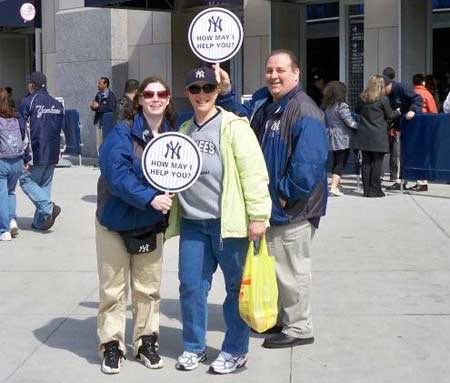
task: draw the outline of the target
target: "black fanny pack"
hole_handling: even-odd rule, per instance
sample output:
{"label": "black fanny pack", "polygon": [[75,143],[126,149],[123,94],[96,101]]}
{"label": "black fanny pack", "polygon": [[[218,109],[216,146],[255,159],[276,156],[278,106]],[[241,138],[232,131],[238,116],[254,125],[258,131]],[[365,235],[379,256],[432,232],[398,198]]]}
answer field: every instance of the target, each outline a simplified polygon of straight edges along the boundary
{"label": "black fanny pack", "polygon": [[160,222],[147,228],[137,230],[121,231],[119,233],[123,240],[128,253],[133,254],[142,254],[149,253],[155,250],[157,245],[157,234],[163,232],[167,227],[167,218],[162,222]]}
{"label": "black fanny pack", "polygon": [[156,249],[156,241],[157,233],[153,227],[149,229],[124,231],[119,232],[123,240],[128,253],[133,254],[142,254],[151,252]]}

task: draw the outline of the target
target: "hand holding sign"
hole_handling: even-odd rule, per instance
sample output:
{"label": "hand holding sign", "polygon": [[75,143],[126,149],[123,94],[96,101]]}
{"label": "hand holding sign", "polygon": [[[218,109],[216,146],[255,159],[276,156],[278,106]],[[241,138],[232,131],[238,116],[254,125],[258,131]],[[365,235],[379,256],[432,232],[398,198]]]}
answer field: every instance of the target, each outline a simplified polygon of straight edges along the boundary
{"label": "hand holding sign", "polygon": [[162,195],[158,195],[152,200],[151,205],[155,210],[163,211],[162,212],[163,214],[167,214],[167,213],[170,209],[172,205],[172,199],[174,196],[174,194],[169,194],[167,191],[166,193]]}

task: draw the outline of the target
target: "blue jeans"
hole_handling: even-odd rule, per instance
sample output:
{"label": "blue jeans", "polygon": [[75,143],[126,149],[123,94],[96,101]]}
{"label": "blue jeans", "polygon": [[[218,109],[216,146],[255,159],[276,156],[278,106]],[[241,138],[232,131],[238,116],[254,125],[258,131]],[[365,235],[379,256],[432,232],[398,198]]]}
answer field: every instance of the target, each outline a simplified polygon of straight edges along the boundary
{"label": "blue jeans", "polygon": [[10,223],[11,219],[16,218],[16,198],[15,189],[19,178],[22,172],[23,165],[23,161],[22,157],[17,159],[0,159],[0,234],[1,234],[10,230]]}
{"label": "blue jeans", "polygon": [[37,229],[41,229],[45,219],[52,214],[53,206],[51,200],[51,188],[55,165],[42,166],[36,165],[38,166],[33,165],[29,170],[24,171],[19,180],[21,188],[35,206],[36,210],[33,220],[33,226]]}
{"label": "blue jeans", "polygon": [[240,316],[238,306],[238,300],[243,269],[249,242],[248,238],[231,238],[221,239],[220,230],[220,219],[204,220],[193,220],[183,219],[181,224],[179,266],[180,295],[182,314],[184,351],[200,352],[205,350],[206,346],[205,342],[208,316],[207,299],[213,276],[218,264],[224,273],[226,296],[223,306],[223,311],[226,327],[226,332],[222,347],[222,351],[235,355],[247,354],[248,349],[250,330]]}

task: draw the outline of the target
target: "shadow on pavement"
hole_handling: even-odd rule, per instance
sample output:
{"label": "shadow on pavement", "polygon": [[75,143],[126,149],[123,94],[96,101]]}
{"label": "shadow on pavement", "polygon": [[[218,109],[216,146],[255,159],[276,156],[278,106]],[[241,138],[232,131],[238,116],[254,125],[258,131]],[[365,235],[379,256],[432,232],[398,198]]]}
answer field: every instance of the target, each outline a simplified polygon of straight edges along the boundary
{"label": "shadow on pavement", "polygon": [[[49,347],[68,351],[73,353],[86,360],[91,364],[98,364],[100,361],[97,351],[97,327],[96,316],[81,318],[68,318],[60,317],[54,318],[44,326],[33,330],[34,336],[42,343]],[[160,325],[160,356],[175,360],[183,352],[182,337],[182,329]],[[224,331],[224,324],[222,316],[222,309],[221,305],[212,304],[207,306],[209,307],[209,322],[208,331]],[[169,300],[163,300],[161,313],[171,319],[178,319],[178,323],[182,322],[178,306],[177,313],[174,312],[175,305],[179,306],[179,300],[167,299]],[[126,324],[126,332],[127,358],[134,360],[132,343],[133,329],[133,320],[127,317]],[[96,302],[89,301],[87,302],[80,302],[80,306],[96,309],[99,304]],[[209,359],[213,360],[216,357],[220,350],[214,348],[208,347],[207,351],[211,355]],[[214,315],[219,312],[220,316]]]}
{"label": "shadow on pavement", "polygon": [[33,219],[32,217],[17,217],[16,220],[20,231],[29,231],[42,234],[48,234],[52,233],[52,230],[49,230],[45,231],[33,229],[31,226]]}
{"label": "shadow on pavement", "polygon": [[85,195],[81,197],[81,200],[85,202],[92,203],[97,203],[97,195]]}

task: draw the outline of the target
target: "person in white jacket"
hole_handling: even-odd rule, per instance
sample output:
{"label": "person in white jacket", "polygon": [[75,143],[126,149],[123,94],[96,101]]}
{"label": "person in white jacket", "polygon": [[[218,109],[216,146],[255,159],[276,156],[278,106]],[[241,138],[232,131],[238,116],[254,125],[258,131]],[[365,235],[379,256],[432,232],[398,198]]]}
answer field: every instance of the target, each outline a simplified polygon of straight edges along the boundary
{"label": "person in white jacket", "polygon": [[446,100],[444,101],[443,108],[444,113],[450,113],[450,91],[449,94],[447,96]]}

